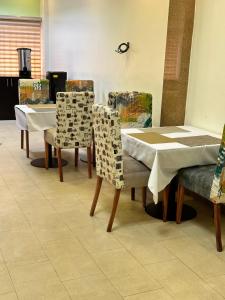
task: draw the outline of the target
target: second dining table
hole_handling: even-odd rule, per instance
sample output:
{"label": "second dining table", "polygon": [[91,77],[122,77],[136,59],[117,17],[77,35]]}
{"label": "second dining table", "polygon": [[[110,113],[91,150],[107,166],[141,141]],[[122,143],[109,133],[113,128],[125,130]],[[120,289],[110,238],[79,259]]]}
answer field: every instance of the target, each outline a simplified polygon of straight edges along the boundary
{"label": "second dining table", "polygon": [[[129,128],[121,130],[122,136],[123,149],[134,158],[140,161],[152,170],[151,171],[148,183],[148,189],[152,192],[155,205],[149,205],[146,209],[147,213],[157,218],[162,218],[161,202],[158,204],[158,198],[159,192],[163,190],[168,184],[171,184],[171,194],[169,198],[169,205],[168,220],[175,220],[175,200],[176,176],[179,170],[179,169],[193,166],[202,165],[215,164],[217,160],[218,152],[220,144],[220,136],[201,129],[190,126],[170,126],[166,127],[144,128]],[[183,219],[190,219],[194,217],[196,213],[191,207],[186,206],[186,214],[184,213]]]}
{"label": "second dining table", "polygon": [[[28,105],[16,105],[15,107],[16,123],[17,127],[21,130],[28,130],[29,132],[42,131],[47,129],[56,127],[56,104],[32,104]],[[44,156],[43,158],[39,158],[31,160],[31,165],[36,167],[43,168],[45,167],[45,161]],[[52,149],[49,149],[49,155],[48,164],[50,168],[58,168],[58,163],[56,158],[52,158]],[[68,161],[62,160],[63,167],[67,164]]]}

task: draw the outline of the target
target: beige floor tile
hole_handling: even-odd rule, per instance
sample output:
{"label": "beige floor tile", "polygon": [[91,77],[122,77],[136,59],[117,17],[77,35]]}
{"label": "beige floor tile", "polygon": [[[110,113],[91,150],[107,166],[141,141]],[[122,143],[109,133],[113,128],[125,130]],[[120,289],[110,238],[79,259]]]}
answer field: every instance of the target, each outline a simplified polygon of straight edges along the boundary
{"label": "beige floor tile", "polygon": [[12,231],[2,232],[0,235],[0,248],[2,252],[4,258],[7,263],[15,262],[16,263],[28,263],[47,260],[47,258],[43,251],[39,242],[31,231],[32,230],[25,230],[21,231]]}
{"label": "beige floor tile", "polygon": [[45,283],[41,282],[28,282],[30,283],[25,283],[19,287],[17,289],[17,293],[19,300],[44,300],[42,299],[51,300],[67,300],[71,299],[68,293],[62,283],[58,282]]}
{"label": "beige floor tile", "polygon": [[210,278],[211,279],[206,280],[207,284],[219,294],[225,298],[225,275],[221,275],[223,276],[218,276]]}
{"label": "beige floor tile", "polygon": [[58,283],[59,281],[58,277],[52,265],[48,262],[42,262],[38,263],[20,265],[14,264],[9,264],[8,267],[13,283],[16,289],[18,289],[24,285],[24,284],[29,283],[32,285],[39,284],[45,284],[46,286],[53,283]]}
{"label": "beige floor tile", "polygon": [[[146,225],[140,225],[125,226],[117,231],[113,232],[113,234],[128,251],[142,264],[156,263],[157,262],[170,260],[175,257],[164,245],[162,241],[161,242],[154,239],[149,232],[145,229]],[[153,222],[148,225],[150,228]]]}
{"label": "beige floor tile", "polygon": [[92,253],[95,252],[100,253],[98,252],[103,252],[109,250],[117,249],[122,247],[121,243],[118,242],[111,233],[106,232],[105,228],[99,224],[99,226],[94,227],[94,225],[91,229],[88,225],[88,227],[84,227],[76,230],[75,233],[81,243],[88,251]]}
{"label": "beige floor tile", "polygon": [[48,242],[44,248],[47,255],[50,261],[51,261],[61,280],[67,280],[76,279],[85,276],[99,274],[100,270],[94,261],[78,241],[65,239],[63,240],[58,240],[54,242]]}
{"label": "beige floor tile", "polygon": [[93,256],[95,260],[98,265],[108,278],[110,278],[118,276],[118,275],[123,276],[128,276],[135,270],[140,268],[141,266],[134,258],[129,252],[124,249],[115,249],[117,250],[108,251],[99,254],[95,253],[94,252]]}
{"label": "beige floor tile", "polygon": [[222,299],[221,297],[193,272],[185,265],[181,261],[177,260],[172,260],[174,261],[152,264],[145,266],[148,273],[159,281],[159,282],[171,296],[175,299],[218,299]]}
{"label": "beige floor tile", "polygon": [[4,264],[0,262],[0,295],[3,294],[4,294],[15,291],[14,290],[14,286],[13,288],[12,282],[7,269],[5,265]]}
{"label": "beige floor tile", "polygon": [[168,249],[183,262],[187,265],[197,274],[202,278],[206,278],[225,274],[225,261],[219,258],[217,254],[216,249],[213,251],[207,249],[201,245],[195,240],[190,238],[185,238],[181,239],[166,240],[164,243],[167,249]]}
{"label": "beige floor tile", "polygon": [[6,293],[8,294],[4,294],[0,295],[0,300],[18,300],[16,293]]}
{"label": "beige floor tile", "polygon": [[12,208],[14,209],[9,209],[1,212],[0,221],[0,232],[5,231],[11,231],[19,229],[17,228],[24,229],[28,228],[28,223],[23,214],[18,210],[20,209],[16,209]]}
{"label": "beige floor tile", "polygon": [[93,276],[83,277],[77,280],[65,281],[64,284],[68,291],[72,299],[77,300],[90,300],[88,299],[97,300],[106,300],[104,299],[113,300],[121,300],[123,299],[109,281],[101,274],[100,274]]}
{"label": "beige floor tile", "polygon": [[144,293],[137,294],[137,295],[130,296],[123,298],[126,300],[172,300],[173,298],[167,293],[162,289],[157,290]]}
{"label": "beige floor tile", "polygon": [[148,291],[158,289],[161,287],[160,284],[141,267],[135,269],[128,275],[123,276],[118,274],[118,275],[114,277],[110,277],[110,280],[120,293],[123,296],[127,296],[145,292]]}

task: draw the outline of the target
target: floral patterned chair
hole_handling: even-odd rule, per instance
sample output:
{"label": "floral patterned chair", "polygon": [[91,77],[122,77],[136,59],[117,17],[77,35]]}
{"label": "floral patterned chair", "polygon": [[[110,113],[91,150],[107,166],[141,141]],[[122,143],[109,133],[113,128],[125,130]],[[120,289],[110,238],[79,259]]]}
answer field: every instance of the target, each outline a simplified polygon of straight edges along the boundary
{"label": "floral patterned chair", "polygon": [[177,200],[177,213],[176,220],[178,224],[181,222],[182,211],[184,196],[185,189],[189,190],[205,198],[213,203],[214,209],[214,222],[216,230],[216,239],[217,251],[222,251],[221,228],[221,219],[220,204],[225,202],[225,125],[224,127],[221,144],[219,151],[217,165],[200,166],[187,168],[181,170],[178,174],[179,183],[178,187]]}
{"label": "floral patterned chair", "polygon": [[136,127],[142,128],[147,127],[152,127],[152,95],[148,93],[132,92],[110,92],[108,96],[108,105],[114,109],[118,110],[120,115],[121,121],[121,125],[123,128]]}
{"label": "floral patterned chair", "polygon": [[107,231],[111,232],[112,227],[120,195],[121,189],[125,187],[142,187],[142,199],[144,207],[146,203],[146,189],[148,182],[150,170],[141,163],[129,156],[123,155],[122,149],[119,112],[107,106],[99,105],[95,104],[93,107],[93,123],[95,139],[96,155],[96,164],[97,182],[96,189],[90,213],[93,217],[97,203],[103,179],[105,179],[115,187],[114,200],[111,215],[108,224]]}
{"label": "floral patterned chair", "polygon": [[85,91],[94,92],[94,82],[91,80],[67,80],[66,83],[66,91],[69,92],[83,92]]}
{"label": "floral patterned chair", "polygon": [[[49,98],[49,81],[46,79],[19,79],[18,91],[19,97],[19,104],[23,105],[28,104],[45,104],[52,103]],[[26,154],[28,158],[29,156],[29,132],[27,126],[22,130],[21,131],[21,149],[25,148],[24,147],[24,133],[25,131],[26,139]]]}
{"label": "floral patterned chair", "polygon": [[[63,182],[63,177],[61,155],[61,149],[87,148],[88,166],[88,175],[90,179],[92,177],[91,154],[92,132],[92,106],[94,102],[94,92],[57,92],[56,111],[56,128],[49,129],[44,131],[45,147],[45,165],[48,170],[48,145],[52,145],[57,151],[58,162],[58,166],[60,181]],[[76,165],[76,156],[75,158],[75,167]]]}

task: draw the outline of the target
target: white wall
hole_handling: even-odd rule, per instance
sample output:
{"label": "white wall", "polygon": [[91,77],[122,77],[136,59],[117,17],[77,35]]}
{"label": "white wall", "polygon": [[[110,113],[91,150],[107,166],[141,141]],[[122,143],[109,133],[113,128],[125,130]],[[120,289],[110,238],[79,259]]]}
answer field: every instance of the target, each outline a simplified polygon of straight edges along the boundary
{"label": "white wall", "polygon": [[185,123],[216,132],[217,133],[221,133],[225,120],[225,0],[196,0],[196,9],[192,49],[190,71]]}
{"label": "white wall", "polygon": [[[46,70],[63,70],[67,71],[70,79],[93,79],[95,82],[96,101],[100,102],[105,101],[108,92],[112,90],[127,90],[150,91],[153,95],[153,121],[154,125],[158,125],[160,120],[164,62],[166,38],[169,0],[59,0],[44,0],[48,3],[44,13],[46,37],[45,45],[46,53]],[[128,42],[132,45],[127,54],[120,55],[114,51],[121,42]]]}

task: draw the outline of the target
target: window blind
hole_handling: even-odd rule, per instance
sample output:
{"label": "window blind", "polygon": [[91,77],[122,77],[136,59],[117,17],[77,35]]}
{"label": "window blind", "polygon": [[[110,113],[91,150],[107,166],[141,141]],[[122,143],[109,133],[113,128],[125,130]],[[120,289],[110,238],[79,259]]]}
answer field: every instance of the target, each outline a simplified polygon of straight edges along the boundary
{"label": "window blind", "polygon": [[1,17],[0,15],[0,76],[18,76],[19,72],[19,66],[17,48],[31,48],[31,66],[32,78],[41,78],[41,18],[19,18]]}

